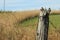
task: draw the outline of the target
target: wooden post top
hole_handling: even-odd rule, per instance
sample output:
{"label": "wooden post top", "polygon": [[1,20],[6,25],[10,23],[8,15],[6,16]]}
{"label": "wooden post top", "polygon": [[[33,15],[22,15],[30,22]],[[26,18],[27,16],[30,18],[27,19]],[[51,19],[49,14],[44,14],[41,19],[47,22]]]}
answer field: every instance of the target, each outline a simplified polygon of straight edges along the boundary
{"label": "wooden post top", "polygon": [[40,16],[45,16],[48,12],[50,15],[51,9],[50,7],[48,10],[45,8],[41,7],[40,12]]}

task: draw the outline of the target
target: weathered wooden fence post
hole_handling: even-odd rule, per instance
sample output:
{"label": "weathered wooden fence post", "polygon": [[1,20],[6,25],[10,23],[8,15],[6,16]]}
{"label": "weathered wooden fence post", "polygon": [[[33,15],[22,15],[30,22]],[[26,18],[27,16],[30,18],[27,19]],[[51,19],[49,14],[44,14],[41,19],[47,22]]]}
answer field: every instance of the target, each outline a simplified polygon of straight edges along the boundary
{"label": "weathered wooden fence post", "polygon": [[44,31],[44,40],[48,40],[48,35],[49,23],[49,15],[51,11],[50,7],[48,10],[44,10],[46,11],[46,15],[44,17],[44,26],[45,24]]}
{"label": "weathered wooden fence post", "polygon": [[49,10],[45,10],[42,6],[42,8],[40,12],[38,25],[37,30],[36,40],[47,40],[48,36],[48,32],[49,22],[49,15],[50,11]]}

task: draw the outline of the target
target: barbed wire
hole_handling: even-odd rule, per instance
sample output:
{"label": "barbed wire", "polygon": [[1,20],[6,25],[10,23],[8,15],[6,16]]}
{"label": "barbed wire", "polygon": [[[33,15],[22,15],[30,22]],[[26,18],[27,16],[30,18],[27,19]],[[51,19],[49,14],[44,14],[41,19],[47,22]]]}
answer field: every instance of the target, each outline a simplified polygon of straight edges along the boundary
{"label": "barbed wire", "polygon": [[51,26],[52,25],[56,32],[60,33],[60,30],[57,30],[57,27],[50,21]]}

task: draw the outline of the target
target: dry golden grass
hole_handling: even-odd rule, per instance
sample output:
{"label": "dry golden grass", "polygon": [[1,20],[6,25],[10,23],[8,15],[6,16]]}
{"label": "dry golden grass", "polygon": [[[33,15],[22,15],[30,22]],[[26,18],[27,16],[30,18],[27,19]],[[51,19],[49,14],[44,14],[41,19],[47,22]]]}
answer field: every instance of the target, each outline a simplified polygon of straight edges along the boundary
{"label": "dry golden grass", "polygon": [[37,11],[22,11],[24,12],[19,12],[7,13],[2,13],[4,14],[0,13],[0,23],[6,24],[7,25],[11,24],[11,25],[17,22],[23,21],[24,19],[37,16],[39,12]]}
{"label": "dry golden grass", "polygon": [[60,10],[52,10],[51,14],[52,13],[55,13],[60,14]]}
{"label": "dry golden grass", "polygon": [[[30,27],[31,28],[26,27],[16,26],[16,22],[17,23],[27,18],[33,17],[38,15],[38,11],[27,11],[29,12],[26,11],[24,12],[19,12],[7,13],[0,13],[0,40],[34,40],[35,38],[34,39],[35,35],[34,31],[36,30],[34,30]],[[27,32],[27,30],[28,30],[28,31]],[[33,35],[34,35],[34,36],[33,37]]]}

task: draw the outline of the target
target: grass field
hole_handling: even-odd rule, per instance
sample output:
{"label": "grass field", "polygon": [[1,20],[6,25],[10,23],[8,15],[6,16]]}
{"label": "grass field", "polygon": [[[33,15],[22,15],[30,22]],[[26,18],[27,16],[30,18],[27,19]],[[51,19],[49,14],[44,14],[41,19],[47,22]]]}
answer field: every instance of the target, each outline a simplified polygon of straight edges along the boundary
{"label": "grass field", "polygon": [[[48,39],[49,40],[60,40],[60,21],[59,17],[60,19],[60,15],[50,15],[50,23],[49,30],[48,34],[49,32]],[[35,18],[27,20],[28,21],[24,21],[23,23],[20,24],[24,27],[31,27],[34,29],[32,30],[36,30],[36,26],[34,26],[35,24],[38,25],[35,23],[38,23],[38,17],[35,17]],[[51,24],[51,22],[52,22],[52,23]],[[31,25],[32,25],[33,26],[31,26]]]}
{"label": "grass field", "polygon": [[[4,13],[2,14],[2,13],[0,13],[0,40],[35,40],[35,35],[36,35],[36,27],[37,27],[37,23],[38,23],[38,17],[36,17],[38,15],[38,11],[32,12],[32,11],[29,11],[29,12],[15,12],[15,13]],[[60,28],[60,19],[59,18],[60,18],[60,15],[50,15],[50,20],[53,24],[50,23],[50,27],[49,27],[49,35],[48,38],[49,40],[60,40],[60,29],[59,29]],[[25,20],[23,22],[20,22],[21,20]],[[32,17],[31,19],[30,17]],[[27,17],[28,19],[26,19]],[[21,14],[22,13],[22,14]],[[25,14],[24,13],[25,13]],[[29,13],[29,14],[28,13]],[[26,19],[26,20],[25,19]]]}

